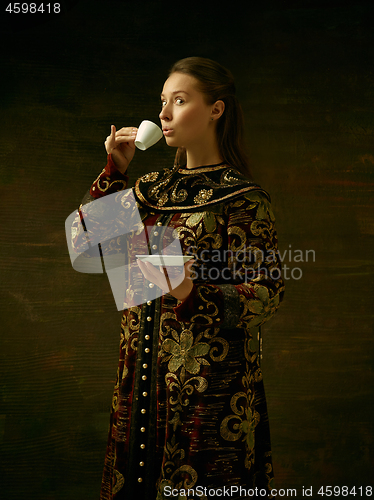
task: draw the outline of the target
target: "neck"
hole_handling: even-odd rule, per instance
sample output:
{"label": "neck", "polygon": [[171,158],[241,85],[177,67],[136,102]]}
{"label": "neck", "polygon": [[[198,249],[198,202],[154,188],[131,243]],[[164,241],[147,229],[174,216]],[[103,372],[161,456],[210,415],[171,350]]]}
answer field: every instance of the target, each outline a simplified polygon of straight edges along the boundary
{"label": "neck", "polygon": [[190,148],[186,148],[186,153],[187,165],[186,165],[188,169],[194,168],[206,165],[211,165],[221,163],[223,159],[219,151],[218,145],[215,137],[212,137],[212,140],[196,145]]}
{"label": "neck", "polygon": [[206,155],[205,157],[201,156],[197,157],[190,155],[187,152],[187,163],[186,167],[187,169],[191,169],[209,165],[215,165],[220,163],[224,161],[220,155],[214,156]]}

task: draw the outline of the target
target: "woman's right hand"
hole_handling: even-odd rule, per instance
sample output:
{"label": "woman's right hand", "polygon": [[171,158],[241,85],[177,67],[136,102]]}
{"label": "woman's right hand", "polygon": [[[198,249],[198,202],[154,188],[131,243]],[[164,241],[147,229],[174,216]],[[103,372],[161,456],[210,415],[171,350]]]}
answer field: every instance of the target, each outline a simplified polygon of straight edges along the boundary
{"label": "woman's right hand", "polygon": [[105,145],[107,153],[112,155],[112,158],[116,166],[120,172],[125,173],[135,153],[135,140],[137,132],[137,127],[124,127],[117,131],[115,126],[111,125],[111,134],[106,138]]}

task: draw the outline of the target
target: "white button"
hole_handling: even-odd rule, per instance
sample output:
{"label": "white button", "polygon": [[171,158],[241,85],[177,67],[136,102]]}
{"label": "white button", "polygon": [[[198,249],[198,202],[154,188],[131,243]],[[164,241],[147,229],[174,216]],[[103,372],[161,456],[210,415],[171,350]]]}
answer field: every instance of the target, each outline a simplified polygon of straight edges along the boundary
{"label": "white button", "polygon": [[153,288],[154,286],[154,284],[153,283],[149,283],[149,288]]}
{"label": "white button", "polygon": [[142,478],[138,478],[138,482],[140,483],[144,480]]}
{"label": "white button", "polygon": [[144,462],[142,460],[139,464],[139,466],[144,466]]}
{"label": "white button", "polygon": [[152,301],[147,301],[147,305],[149,306],[152,305]]}
{"label": "white button", "polygon": [[152,234],[154,234],[154,236],[158,236],[159,232],[158,234],[158,231],[156,231]]}
{"label": "white button", "polygon": [[145,449],[145,444],[141,444],[140,447],[141,449]]}
{"label": "white button", "polygon": [[147,319],[147,321],[150,321],[148,322],[152,321],[152,317],[148,316]]}
{"label": "white button", "polygon": [[149,353],[150,351],[150,349],[149,348],[145,348],[145,353]]}
{"label": "white button", "polygon": [[157,245],[152,245],[152,249],[155,250],[157,249]]}
{"label": "white button", "polygon": [[147,363],[145,363],[142,365],[145,370],[148,366]]}
{"label": "white button", "polygon": [[146,412],[146,409],[142,409],[141,412],[143,414],[147,413]]}
{"label": "white button", "polygon": [[146,336],[145,334],[145,340],[149,340],[150,338],[151,337],[147,334]]}
{"label": "white button", "polygon": [[146,427],[142,427],[141,426],[140,431],[144,433],[146,429],[144,428]]}
{"label": "white button", "polygon": [[147,378],[146,374],[145,376],[144,374],[142,377],[142,380],[146,380]]}
{"label": "white button", "polygon": [[148,393],[145,391],[141,394],[145,397],[147,397]]}
{"label": "white button", "polygon": [[157,226],[160,226],[158,227],[162,226],[162,222],[157,222]]}

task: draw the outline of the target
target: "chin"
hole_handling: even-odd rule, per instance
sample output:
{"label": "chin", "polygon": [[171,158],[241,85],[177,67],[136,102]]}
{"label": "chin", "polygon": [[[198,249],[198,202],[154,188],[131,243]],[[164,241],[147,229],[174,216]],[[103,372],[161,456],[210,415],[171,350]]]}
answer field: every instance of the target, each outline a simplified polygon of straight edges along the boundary
{"label": "chin", "polygon": [[180,147],[180,144],[174,139],[176,138],[170,137],[165,137],[166,144],[171,147]]}

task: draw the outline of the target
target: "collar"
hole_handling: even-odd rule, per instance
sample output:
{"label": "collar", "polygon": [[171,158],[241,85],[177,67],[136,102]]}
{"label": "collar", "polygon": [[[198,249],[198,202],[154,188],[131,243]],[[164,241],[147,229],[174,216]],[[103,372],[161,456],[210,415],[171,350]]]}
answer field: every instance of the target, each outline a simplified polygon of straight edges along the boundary
{"label": "collar", "polygon": [[212,165],[190,169],[176,166],[172,169],[164,169],[158,172],[151,172],[139,178],[136,182],[134,189],[136,198],[140,204],[157,212],[188,211],[201,211],[201,208],[226,201],[245,193],[255,190],[263,192],[270,201],[269,194],[258,185],[247,179],[237,170],[225,163]]}

